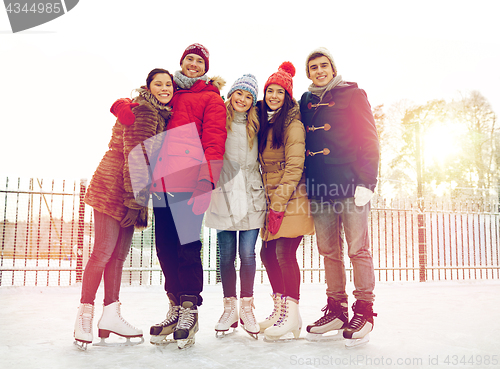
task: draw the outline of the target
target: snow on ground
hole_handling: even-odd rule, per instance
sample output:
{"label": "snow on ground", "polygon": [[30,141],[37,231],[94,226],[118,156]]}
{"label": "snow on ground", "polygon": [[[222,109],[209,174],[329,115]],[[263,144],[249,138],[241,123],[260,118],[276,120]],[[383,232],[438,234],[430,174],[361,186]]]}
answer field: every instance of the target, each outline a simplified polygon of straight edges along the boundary
{"label": "snow on ground", "polygon": [[[200,310],[200,330],[196,336],[196,345],[181,351],[173,344],[162,348],[149,344],[149,326],[164,319],[167,308],[167,298],[160,286],[122,286],[121,296],[123,316],[132,324],[143,329],[146,343],[131,347],[100,347],[90,346],[86,352],[78,350],[73,344],[73,329],[81,286],[61,287],[0,287],[0,368],[42,369],[75,368],[89,369],[108,368],[297,368],[390,368],[489,368],[500,367],[500,319],[498,313],[500,302],[500,280],[486,281],[459,281],[415,283],[378,283],[374,311],[378,313],[370,341],[366,346],[347,350],[342,341],[313,343],[303,339],[290,342],[266,343],[261,336],[257,342],[239,328],[234,335],[220,339],[216,339],[213,328],[222,312],[222,285],[206,286],[203,294],[204,303]],[[326,303],[325,284],[304,284],[302,288],[300,309],[304,324],[301,338],[305,337],[305,326],[322,316],[320,310]],[[259,321],[271,312],[270,286],[266,285],[255,285],[256,315]],[[98,342],[96,325],[102,311],[100,303],[96,305],[96,318],[94,322],[94,342]],[[98,300],[102,301],[102,288],[98,293]]]}

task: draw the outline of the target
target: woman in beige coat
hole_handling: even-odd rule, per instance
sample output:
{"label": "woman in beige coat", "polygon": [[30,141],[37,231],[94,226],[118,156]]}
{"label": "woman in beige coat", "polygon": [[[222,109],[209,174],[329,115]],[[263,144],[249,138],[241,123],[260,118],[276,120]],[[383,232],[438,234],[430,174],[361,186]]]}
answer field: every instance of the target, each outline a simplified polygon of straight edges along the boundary
{"label": "woman in beige coat", "polygon": [[266,269],[273,290],[274,312],[259,325],[267,340],[277,340],[290,331],[298,338],[302,324],[298,308],[300,289],[300,274],[296,253],[303,236],[315,233],[305,188],[305,178],[303,173],[305,153],[305,129],[300,121],[299,106],[293,98],[293,85],[292,78],[295,74],[295,67],[289,62],[283,62],[276,73],[270,76],[264,88],[265,96],[260,106],[261,128],[259,135],[259,156],[267,200],[267,214],[265,224],[261,231],[261,236],[264,242],[261,252],[261,259]]}

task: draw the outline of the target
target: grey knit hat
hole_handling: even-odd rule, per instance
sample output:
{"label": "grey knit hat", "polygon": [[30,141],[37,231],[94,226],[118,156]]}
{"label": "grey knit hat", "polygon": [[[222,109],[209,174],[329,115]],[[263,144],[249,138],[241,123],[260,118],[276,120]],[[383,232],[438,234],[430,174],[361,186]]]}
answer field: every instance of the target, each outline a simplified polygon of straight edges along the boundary
{"label": "grey knit hat", "polygon": [[255,76],[251,74],[245,74],[236,80],[233,84],[230,90],[227,95],[228,100],[236,90],[243,90],[248,92],[252,94],[253,98],[253,106],[255,106],[257,102],[258,84]]}
{"label": "grey knit hat", "polygon": [[337,75],[337,69],[332,56],[328,49],[323,47],[318,47],[309,53],[306,60],[306,71],[307,77],[310,77],[309,70],[309,64],[308,66],[309,61],[313,59],[313,55],[315,60],[318,56],[318,54],[325,56],[330,60],[334,74],[334,76]]}

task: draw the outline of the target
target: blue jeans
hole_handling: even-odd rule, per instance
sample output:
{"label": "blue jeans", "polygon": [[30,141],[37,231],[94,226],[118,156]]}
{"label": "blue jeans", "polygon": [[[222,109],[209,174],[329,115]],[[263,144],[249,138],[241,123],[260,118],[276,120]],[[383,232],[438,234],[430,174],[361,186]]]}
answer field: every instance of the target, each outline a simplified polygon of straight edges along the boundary
{"label": "blue jeans", "polygon": [[261,259],[265,267],[274,293],[280,293],[285,296],[293,298],[298,301],[300,296],[300,271],[296,255],[297,250],[303,237],[303,235],[295,238],[280,238],[270,241],[265,242],[261,250]]}
{"label": "blue jeans", "polygon": [[368,230],[368,217],[370,210],[370,204],[360,207],[355,205],[353,196],[352,197],[323,202],[316,200],[311,200],[311,210],[314,220],[318,250],[320,254],[324,256],[325,272],[327,284],[327,295],[337,300],[347,300],[347,295],[345,291],[346,279],[343,250],[343,241],[341,233],[342,225],[348,248],[348,252],[353,268],[355,290],[353,293],[356,299],[373,302],[375,296],[373,292],[375,285],[375,281],[373,261],[370,249],[370,244]]}
{"label": "blue jeans", "polygon": [[[240,298],[253,296],[253,289],[256,270],[255,247],[259,232],[259,229],[239,231],[239,243],[238,248],[240,260]],[[236,273],[235,264],[237,244],[237,231],[218,231],[217,236],[218,240],[220,268],[224,297],[236,297]]]}
{"label": "blue jeans", "polygon": [[81,298],[80,302],[94,304],[96,293],[102,278],[104,274],[104,305],[108,305],[119,300],[119,295],[122,276],[123,265],[129,252],[134,230],[134,225],[123,229],[120,225],[120,222],[105,214],[94,210],[95,225],[95,238],[93,250],[85,269],[83,276]]}

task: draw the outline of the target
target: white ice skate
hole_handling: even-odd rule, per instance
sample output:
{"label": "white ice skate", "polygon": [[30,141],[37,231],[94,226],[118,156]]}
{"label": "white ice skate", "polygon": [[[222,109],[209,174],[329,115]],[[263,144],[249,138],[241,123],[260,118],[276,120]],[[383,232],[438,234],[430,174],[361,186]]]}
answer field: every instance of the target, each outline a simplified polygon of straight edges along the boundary
{"label": "white ice skate", "polygon": [[167,345],[176,341],[172,338],[168,338],[169,334],[173,334],[178,322],[180,306],[176,303],[176,299],[172,294],[168,294],[170,302],[169,310],[166,316],[165,320],[158,324],[151,326],[150,331],[150,343],[156,345]]}
{"label": "white ice skate", "polygon": [[[101,340],[93,346],[131,346],[140,344],[144,342],[143,334],[142,330],[135,328],[121,316],[120,307],[121,303],[117,301],[104,307],[102,316],[98,323],[99,335]],[[105,338],[109,338],[111,332],[119,336],[126,338],[126,342],[107,342]],[[131,338],[140,338],[140,341],[131,341]]]}
{"label": "white ice skate", "polygon": [[[282,298],[280,319],[271,327],[267,328],[264,332],[265,337],[264,342],[274,342],[294,340],[300,339],[299,338],[302,325],[302,320],[299,311],[298,302],[291,298],[284,296]],[[293,338],[289,337],[291,332],[293,334]]]}
{"label": "white ice skate", "polygon": [[254,339],[258,339],[258,334],[260,331],[260,327],[255,318],[253,311],[255,307],[253,301],[254,303],[254,297],[244,297],[240,299],[240,321],[241,325],[246,332]]}
{"label": "white ice skate", "polygon": [[179,320],[174,332],[174,338],[177,342],[179,350],[192,346],[195,342],[195,335],[199,328],[198,323],[197,297],[192,295],[182,295],[180,299],[181,301],[181,305],[179,313]]}
{"label": "white ice skate", "polygon": [[92,343],[93,339],[93,328],[94,304],[80,304],[78,310],[74,331],[75,342],[74,343],[79,349],[83,350],[87,350],[87,345]]}
{"label": "white ice skate", "polygon": [[[238,318],[237,301],[236,297],[226,297],[223,299],[224,307],[224,311],[215,327],[216,335],[217,338],[223,338],[228,335],[234,333],[234,332],[238,325]],[[232,332],[228,332],[230,328],[232,328]]]}
{"label": "white ice skate", "polygon": [[282,295],[279,293],[275,293],[270,296],[273,298],[273,310],[270,316],[269,316],[263,321],[258,323],[260,328],[260,333],[264,333],[264,332],[267,328],[271,327],[280,319],[281,309]]}

